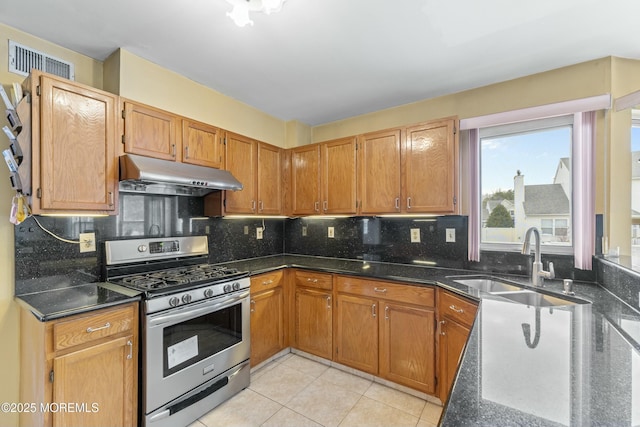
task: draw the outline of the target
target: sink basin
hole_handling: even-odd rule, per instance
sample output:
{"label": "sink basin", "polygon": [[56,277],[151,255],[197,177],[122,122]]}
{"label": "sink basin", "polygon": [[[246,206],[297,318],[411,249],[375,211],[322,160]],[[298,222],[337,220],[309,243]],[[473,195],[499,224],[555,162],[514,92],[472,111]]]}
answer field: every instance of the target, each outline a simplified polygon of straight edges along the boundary
{"label": "sink basin", "polygon": [[527,290],[521,290],[521,291],[493,293],[495,295],[519,303],[537,307],[548,307],[572,305],[577,304],[572,301],[554,297],[549,295]]}
{"label": "sink basin", "polygon": [[492,293],[497,292],[519,291],[523,290],[520,287],[495,280],[491,278],[470,278],[466,279],[453,280],[457,283],[476,289],[480,290],[484,292]]}

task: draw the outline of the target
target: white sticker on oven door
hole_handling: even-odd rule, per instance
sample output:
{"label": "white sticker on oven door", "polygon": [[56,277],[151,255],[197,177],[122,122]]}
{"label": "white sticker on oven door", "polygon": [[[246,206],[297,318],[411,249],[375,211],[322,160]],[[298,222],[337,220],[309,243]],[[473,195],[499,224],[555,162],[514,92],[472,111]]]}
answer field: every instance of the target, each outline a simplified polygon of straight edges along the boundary
{"label": "white sticker on oven door", "polygon": [[177,365],[186,361],[198,355],[198,342],[197,335],[173,345],[167,348],[168,364],[168,369],[170,369]]}

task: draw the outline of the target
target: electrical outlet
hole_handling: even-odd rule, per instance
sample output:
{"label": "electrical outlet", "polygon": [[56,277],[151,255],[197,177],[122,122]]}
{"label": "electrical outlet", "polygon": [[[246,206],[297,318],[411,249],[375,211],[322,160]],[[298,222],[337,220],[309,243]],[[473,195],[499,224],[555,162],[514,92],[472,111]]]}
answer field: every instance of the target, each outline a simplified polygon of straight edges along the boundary
{"label": "electrical outlet", "polygon": [[455,229],[453,228],[447,228],[446,231],[446,242],[450,242],[453,243],[456,241],[455,234]]}
{"label": "electrical outlet", "polygon": [[307,226],[302,226],[302,235],[303,237],[307,236],[308,230],[307,231]]}
{"label": "electrical outlet", "polygon": [[328,227],[328,238],[333,238],[335,237],[334,232],[334,227]]}
{"label": "electrical outlet", "polygon": [[205,234],[210,234],[210,227],[211,226],[207,225],[205,227]]}
{"label": "electrical outlet", "polygon": [[263,239],[263,229],[262,227],[258,227],[257,229],[256,227],[256,239],[260,240]]}
{"label": "electrical outlet", "polygon": [[413,228],[411,229],[410,230],[410,241],[413,243],[420,243],[420,229],[418,228]]}
{"label": "electrical outlet", "polygon": [[244,227],[244,235],[248,235],[249,233],[249,227],[250,226],[246,225]]}
{"label": "electrical outlet", "polygon": [[95,233],[79,233],[79,242],[80,252],[92,252],[96,251]]}

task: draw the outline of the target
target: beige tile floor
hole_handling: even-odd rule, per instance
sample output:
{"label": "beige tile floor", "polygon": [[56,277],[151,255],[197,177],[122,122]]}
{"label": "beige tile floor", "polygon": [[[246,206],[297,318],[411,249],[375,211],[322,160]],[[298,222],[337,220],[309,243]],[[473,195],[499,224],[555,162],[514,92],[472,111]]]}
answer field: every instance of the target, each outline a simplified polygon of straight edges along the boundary
{"label": "beige tile floor", "polygon": [[280,427],[324,427],[377,426],[386,427],[397,426],[428,427],[437,426],[442,407],[400,391],[295,354],[286,354],[252,373],[250,386],[196,421],[189,427],[230,427],[249,426]]}

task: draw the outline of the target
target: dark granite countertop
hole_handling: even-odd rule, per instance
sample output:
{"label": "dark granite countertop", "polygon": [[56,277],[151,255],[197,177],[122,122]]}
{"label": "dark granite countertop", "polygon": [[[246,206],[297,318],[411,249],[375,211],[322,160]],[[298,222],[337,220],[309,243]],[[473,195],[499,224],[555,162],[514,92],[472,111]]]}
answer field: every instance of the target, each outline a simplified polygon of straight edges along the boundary
{"label": "dark granite countertop", "polygon": [[109,283],[96,282],[81,285],[61,287],[57,286],[51,286],[45,291],[16,295],[15,299],[41,321],[48,321],[112,306],[140,300],[139,293],[122,288],[118,290]]}
{"label": "dark granite countertop", "polygon": [[[453,387],[440,421],[440,426],[640,426],[640,313],[600,286],[590,283],[574,283],[575,300],[583,303],[550,307],[535,307],[512,302],[458,283],[451,276],[467,275],[482,276],[476,272],[374,262],[287,255],[239,261],[232,265],[256,274],[286,267],[298,267],[314,270],[395,280],[415,284],[435,284],[481,302]],[[564,298],[561,280],[547,280],[543,291]],[[524,287],[530,286],[527,276],[500,276]]]}

